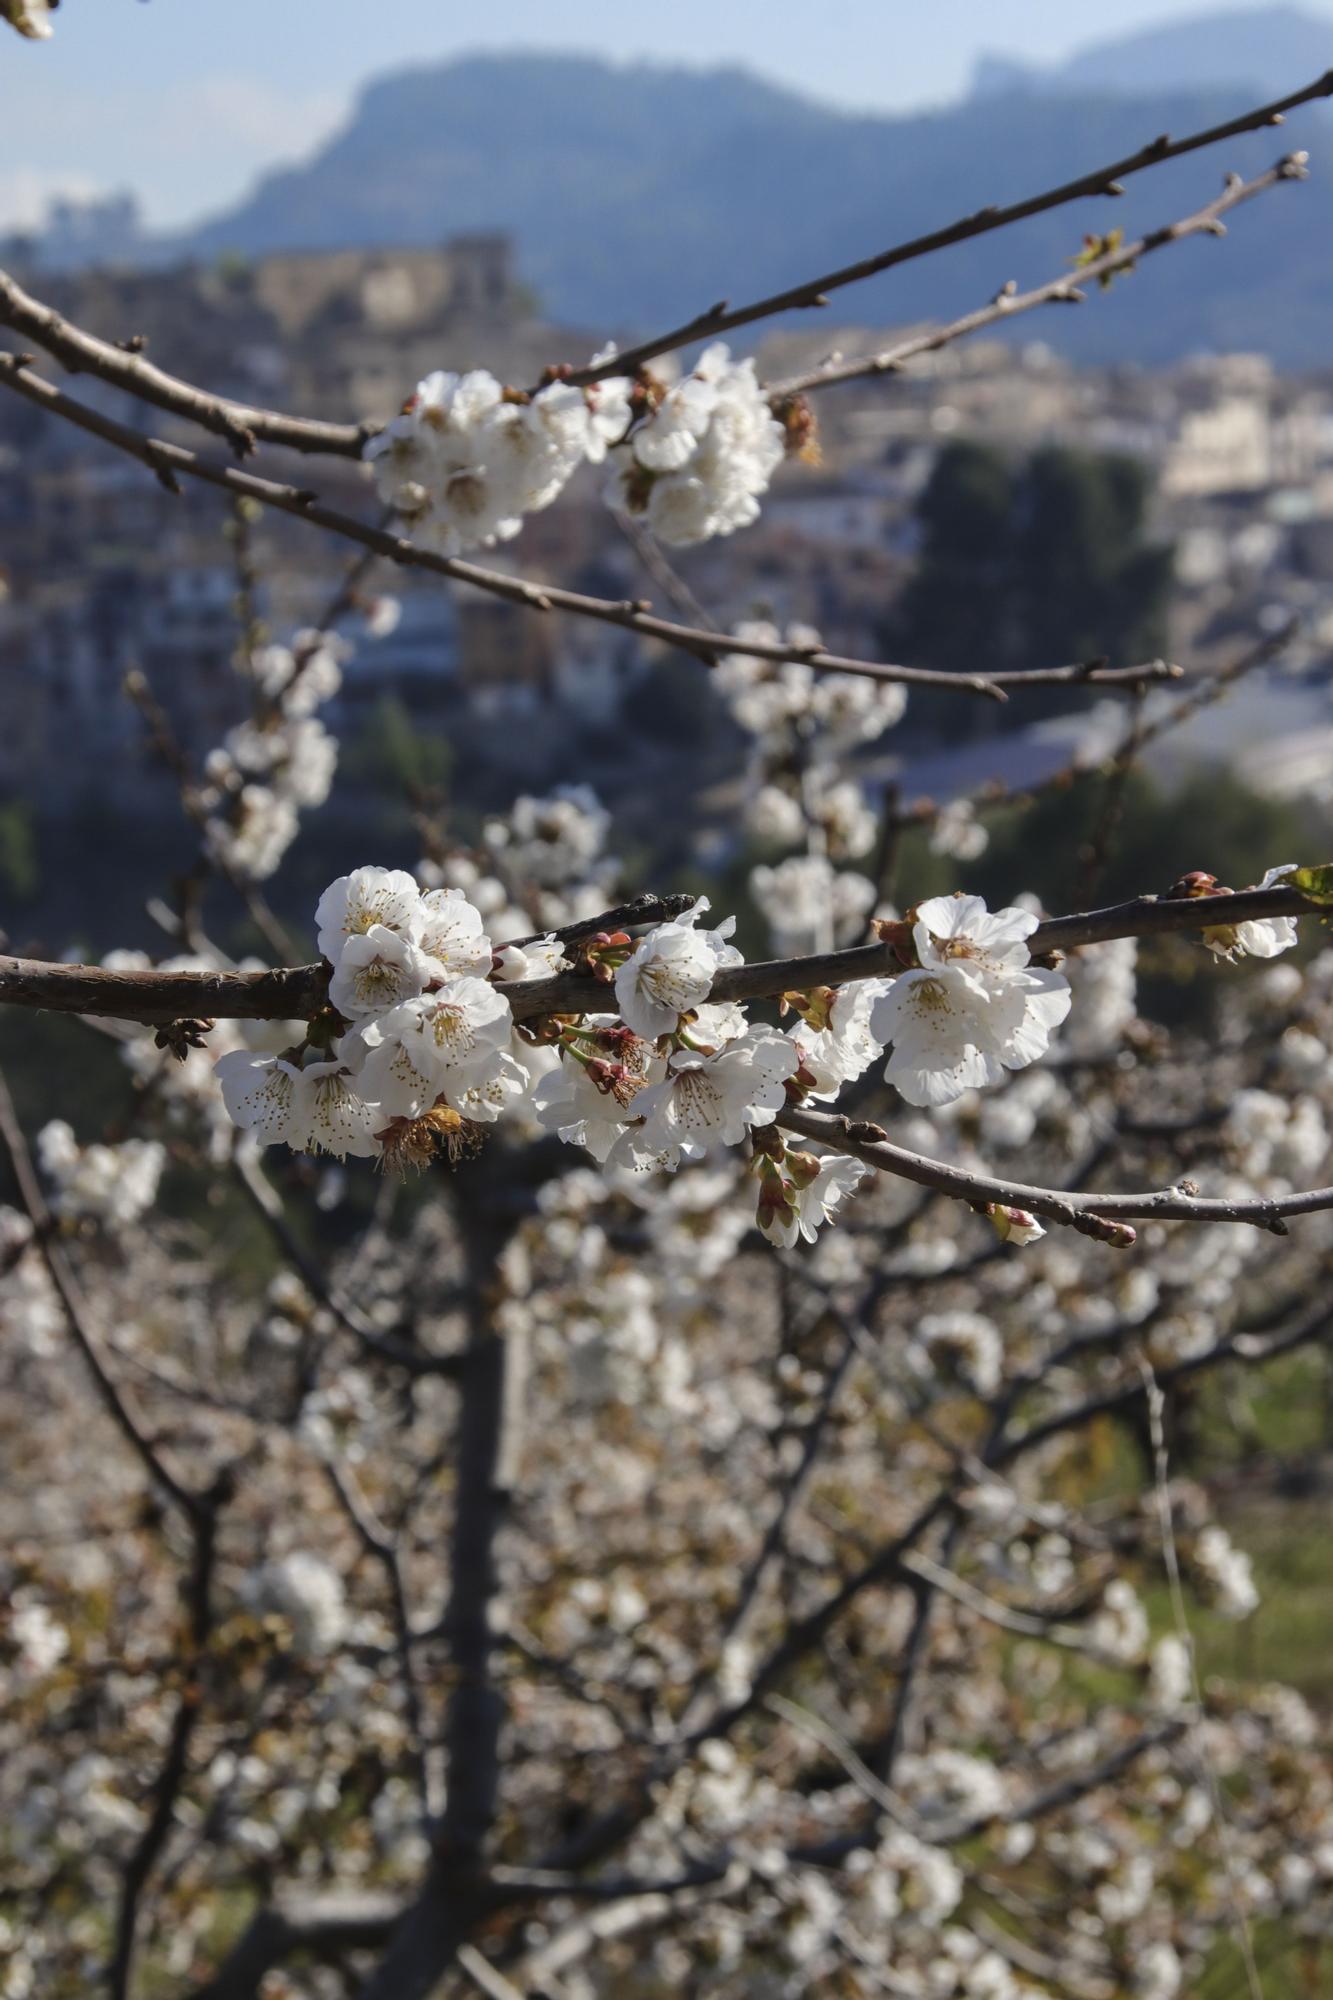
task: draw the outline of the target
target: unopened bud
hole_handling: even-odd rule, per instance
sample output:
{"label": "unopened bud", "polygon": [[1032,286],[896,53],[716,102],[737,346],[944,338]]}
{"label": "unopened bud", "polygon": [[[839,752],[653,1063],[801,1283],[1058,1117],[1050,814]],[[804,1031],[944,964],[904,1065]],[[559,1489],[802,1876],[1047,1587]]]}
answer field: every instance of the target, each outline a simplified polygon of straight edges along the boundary
{"label": "unopened bud", "polygon": [[773,1125],[765,1127],[752,1127],[749,1136],[754,1157],[770,1162],[782,1162],[785,1152],[785,1140],[782,1133]]}
{"label": "unopened bud", "polygon": [[1087,1213],[1081,1213],[1075,1217],[1075,1226],[1080,1232],[1117,1249],[1128,1249],[1133,1247],[1137,1240],[1137,1231],[1128,1223]]}
{"label": "unopened bud", "polygon": [[997,1203],[987,1205],[986,1212],[1001,1240],[1013,1242],[1021,1246],[1037,1241],[1046,1234],[1044,1227],[1030,1211]]}
{"label": "unopened bud", "polygon": [[1191,870],[1177,878],[1167,892],[1170,899],[1185,899],[1233,893],[1230,889],[1222,887],[1215,876],[1203,870]]}

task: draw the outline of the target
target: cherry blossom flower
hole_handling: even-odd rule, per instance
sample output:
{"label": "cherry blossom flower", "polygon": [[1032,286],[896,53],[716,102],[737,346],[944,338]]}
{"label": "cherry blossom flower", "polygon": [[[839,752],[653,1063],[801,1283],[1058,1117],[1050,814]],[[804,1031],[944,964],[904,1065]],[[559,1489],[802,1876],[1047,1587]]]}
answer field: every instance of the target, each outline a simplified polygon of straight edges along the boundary
{"label": "cherry blossom flower", "polygon": [[286,1143],[293,1151],[325,1151],[337,1157],[372,1155],[376,1150],[374,1131],[381,1122],[374,1104],[366,1102],[342,1060],[320,1061],[301,1067],[286,1057],[258,1055],[248,1050],[232,1050],[218,1059],[214,1071],[232,1122],[250,1132],[260,1145]]}
{"label": "cherry blossom flower", "polygon": [[361,1031],[367,1050],[361,1081],[364,1091],[394,1116],[416,1116],[443,1096],[454,1109],[462,1110],[462,1096],[470,1089],[483,1087],[504,1070],[513,1025],[509,1000],[488,981],[459,976],[368,1021]]}
{"label": "cherry blossom flower", "polygon": [[965,862],[976,860],[985,852],[989,844],[989,832],[977,817],[972,801],[962,796],[949,802],[939,810],[931,827],[929,843],[931,852]]}
{"label": "cherry blossom flower", "polygon": [[613,453],[612,499],[632,512],[644,515],[652,531],[669,544],[686,545],[733,532],[758,517],[760,498],[785,452],[785,436],[758,383],[752,359],[733,363],[726,345],[719,342],[703,352],[692,373],[667,390],[655,409],[631,433],[628,443]]}
{"label": "cherry blossom flower", "polygon": [[230,818],[211,817],[207,822],[206,835],[211,852],[222,865],[241,877],[254,881],[265,880],[273,874],[298,831],[298,814],[295,802],[266,784],[245,784],[232,803]]}
{"label": "cherry blossom flower", "polygon": [[566,969],[568,963],[562,946],[552,933],[523,945],[511,944],[500,946],[495,952],[493,978],[498,984],[509,984],[526,980],[552,977]]}
{"label": "cherry blossom flower", "polygon": [[799,1238],[814,1244],[820,1228],[849,1197],[872,1170],[852,1157],[833,1154],[803,1156],[815,1162],[815,1171],[809,1179],[789,1173],[794,1156],[789,1154],[783,1180],[783,1200],[779,1203],[764,1200],[765,1189],[761,1186],[758,1220],[761,1231],[773,1244],[791,1249]]}
{"label": "cherry blossom flower", "polygon": [[1211,1587],[1215,1606],[1222,1616],[1236,1620],[1247,1618],[1259,1605],[1259,1594],[1254,1584],[1250,1557],[1232,1543],[1224,1528],[1214,1523],[1202,1528],[1196,1540],[1193,1551],[1193,1564]]}
{"label": "cherry blossom flower", "polygon": [[860,1077],[883,1052],[883,1044],[871,1030],[871,1016],[878,1001],[888,992],[892,982],[882,978],[854,982],[837,990],[829,1008],[827,1028],[813,1030],[806,1021],[799,1021],[786,1031],[800,1049],[803,1069],[815,1080],[807,1095],[814,1101],[833,1101],[846,1083]]}
{"label": "cherry blossom flower", "polygon": [[331,1651],[342,1639],[349,1623],[342,1579],[328,1562],[308,1551],[299,1550],[264,1564],[246,1581],[245,1598],[250,1608],[259,1615],[276,1615],[288,1621],[297,1651],[317,1656]]}
{"label": "cherry blossom flower", "polygon": [[858,871],[836,870],[823,854],[792,855],[774,867],[758,866],[750,872],[751,894],[770,927],[774,951],[779,956],[798,955],[808,951],[833,948],[863,934],[865,921],[876,901],[875,883]]}
{"label": "cherry blossom flower", "polygon": [[605,451],[607,422],[615,422],[616,398],[606,385],[595,416],[583,391],[554,382],[532,395],[510,393],[485,369],[463,374],[438,370],[421,381],[403,413],[368,441],[365,451],[382,498],[407,518],[418,541],[447,556],[512,538],[521,528],[523,515],[549,506],[585,458],[601,459]]}
{"label": "cherry blossom flower", "polygon": [[706,1000],[719,968],[741,962],[741,953],[725,942],[735,927],[734,916],[712,931],[697,929],[698,919],[710,906],[703,897],[691,909],[672,922],[661,924],[647,932],[615,975],[615,997],[625,1024],[647,1041],[676,1031],[682,1014]]}
{"label": "cherry blossom flower", "polygon": [[404,871],[365,866],[335,880],[322,894],[315,912],[320,952],[336,966],[347,937],[363,935],[378,925],[418,942],[425,920],[416,879]]}
{"label": "cherry blossom flower", "polygon": [[503,820],[488,821],[484,834],[487,846],[503,859],[519,880],[557,889],[576,879],[584,879],[603,850],[610,818],[591,786],[561,786],[544,798],[521,794]]}
{"label": "cherry blossom flower", "polygon": [[[609,1090],[598,1087],[586,1064],[568,1056],[558,1067],[539,1080],[534,1096],[536,1119],[543,1130],[555,1132],[569,1144],[580,1145],[596,1159],[604,1162],[639,1110],[636,1099],[625,1105]],[[646,1080],[655,1080],[665,1073],[665,1064],[659,1059],[651,1063],[645,1072]]]}
{"label": "cherry blossom flower", "polygon": [[41,1166],[54,1185],[53,1209],[63,1217],[92,1217],[111,1229],[126,1228],[153,1206],[166,1158],[165,1148],[157,1141],[130,1139],[115,1145],[96,1143],[80,1147],[68,1122],[52,1119],[37,1133],[36,1148]]}
{"label": "cherry blossom flower", "polygon": [[672,1055],[664,1081],[647,1087],[633,1105],[643,1119],[641,1143],[648,1150],[700,1159],[719,1145],[737,1145],[750,1127],[769,1125],[786,1100],[785,1081],[797,1069],[797,1052],[789,1040],[770,1028],[754,1027],[710,1057],[681,1050]]}
{"label": "cherry blossom flower", "polygon": [[987,1211],[999,1237],[1020,1246],[1030,1245],[1046,1236],[1045,1228],[1030,1211],[993,1202]]}
{"label": "cherry blossom flower", "polygon": [[935,898],[920,905],[912,931],[921,967],[898,976],[871,1013],[871,1033],[894,1049],[884,1074],[912,1104],[941,1105],[955,1101],[966,1089],[998,1082],[1006,1069],[1021,1069],[1046,1051],[1053,1030],[1067,1015],[1070,1003],[1069,983],[1058,972],[1029,967],[1026,940],[1039,923],[1035,914],[1012,908],[989,914],[982,898]]}
{"label": "cherry blossom flower", "polygon": [[50,39],[53,33],[50,15],[57,0],[0,0],[0,13],[22,36],[32,39]]}
{"label": "cherry blossom flower", "polygon": [[440,888],[429,891],[420,898],[421,920],[416,942],[430,961],[432,977],[486,976],[491,968],[493,953],[481,913],[457,888]]}
{"label": "cherry blossom flower", "polygon": [[[1232,962],[1247,956],[1270,959],[1289,949],[1298,942],[1297,919],[1289,916],[1247,920],[1235,925],[1221,923],[1209,926],[1202,934],[1204,944],[1215,956]],[[1257,887],[1263,889],[1273,887],[1295,871],[1296,864],[1287,864],[1268,869]]]}
{"label": "cherry blossom flower", "polygon": [[411,938],[375,923],[366,932],[346,938],[329,984],[329,998],[335,1008],[349,1019],[373,1015],[420,994],[440,961],[429,957]]}

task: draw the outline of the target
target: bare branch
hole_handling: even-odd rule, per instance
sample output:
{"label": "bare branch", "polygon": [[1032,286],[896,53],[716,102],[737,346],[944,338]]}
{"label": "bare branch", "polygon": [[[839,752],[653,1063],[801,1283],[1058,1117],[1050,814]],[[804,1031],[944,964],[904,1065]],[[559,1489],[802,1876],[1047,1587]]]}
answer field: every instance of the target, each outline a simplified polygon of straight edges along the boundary
{"label": "bare branch", "polygon": [[1234,208],[1283,183],[1306,178],[1306,153],[1287,155],[1272,168],[1248,182],[1229,176],[1222,196],[1187,217],[1112,248],[1024,293],[1007,286],[987,305],[872,354],[830,360],[810,370],[764,387],[775,398],[896,371],[914,358],[940,350],[966,336],[1047,305],[1083,302],[1086,284],[1107,285],[1115,275],[1131,270],[1143,257],[1197,235],[1219,236],[1225,233],[1221,218]]}
{"label": "bare branch", "polygon": [[1125,178],[1233,137],[1283,123],[1286,112],[1333,94],[1333,69],[1302,89],[1243,115],[1174,141],[1164,134],[1128,156],[1061,185],[1003,207],[992,206],[862,260],[734,309],[723,300],[678,327],[642,342],[597,365],[572,371],[565,379],[579,386],[636,369],[659,355],[790,310],[823,307],[828,294],[905,263],[1087,197],[1118,195]]}
{"label": "bare branch", "polygon": [[[256,972],[125,972],[0,955],[0,1003],[160,1025],[179,1019],[311,1019],[327,1002],[328,967],[322,963]],[[1150,895],[1104,909],[1045,920],[1028,940],[1032,955],[1125,937],[1197,932],[1220,923],[1232,925],[1255,919],[1316,914],[1319,907],[1299,891],[1279,886],[1208,897],[1156,899]],[[743,1002],[816,987],[897,974],[903,967],[889,945],[876,943],[828,953],[725,967],[714,981],[709,1000]],[[547,979],[515,982],[505,989],[517,1022],[553,1014],[606,1010],[608,988],[586,975],[563,972]],[[613,910],[563,932],[593,935],[619,913]],[[641,912],[641,902],[619,907]]]}
{"label": "bare branch", "polygon": [[879,1127],[835,1114],[792,1107],[777,1114],[778,1125],[864,1160],[868,1164],[978,1208],[994,1203],[1021,1208],[1107,1241],[1106,1222],[1154,1219],[1249,1224],[1285,1235],[1284,1218],[1333,1208],[1333,1186],[1281,1196],[1237,1200],[1190,1195],[1177,1188],[1130,1193],[1074,1193],[982,1175],[896,1146]]}
{"label": "bare branch", "polygon": [[367,439],[381,427],[376,421],[342,425],[295,417],[238,403],[211,393],[160,369],[139,353],[104,340],[72,324],[50,306],[26,293],[13,278],[0,270],[0,323],[41,346],[71,373],[88,373],[139,399],[196,424],[223,438],[239,458],[250,454],[261,441],[305,453],[331,454],[359,459]]}
{"label": "bare branch", "polygon": [[192,1528],[208,1516],[204,1498],[181,1482],[162,1459],[156,1445],[131,1409],[107,1365],[100,1336],[95,1332],[80,1288],[59,1241],[56,1222],[45,1200],[4,1075],[0,1072],[0,1143],[9,1159],[22,1204],[34,1231],[34,1237],[63,1310],[70,1334],[83,1359],[101,1401],[155,1487],[178,1509]]}
{"label": "bare branch", "polygon": [[29,357],[0,354],[0,385],[136,458],[175,492],[181,475],[238,494],[347,539],[400,566],[428,570],[526,609],[560,612],[616,626],[675,647],[708,665],[736,653],[777,663],[796,661],[818,672],[837,672],[888,683],[939,687],[1005,701],[1007,687],[1140,683],[1143,679],[1176,678],[1179,671],[1162,662],[1114,671],[1097,661],[985,675],[866,661],[832,654],[817,646],[802,647],[679,624],[653,614],[647,600],[609,600],[526,579],[422,548],[412,540],[324,505],[315,493],[204,459],[184,447],[145,436],[75,401],[33,372]]}

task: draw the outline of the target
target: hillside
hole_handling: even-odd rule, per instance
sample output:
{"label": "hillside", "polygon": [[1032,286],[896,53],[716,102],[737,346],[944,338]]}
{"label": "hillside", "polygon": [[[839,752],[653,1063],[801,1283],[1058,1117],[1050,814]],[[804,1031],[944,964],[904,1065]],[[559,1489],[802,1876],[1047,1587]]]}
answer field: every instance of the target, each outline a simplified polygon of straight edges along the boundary
{"label": "hillside", "polygon": [[[1190,84],[1143,97],[1099,89],[988,94],[951,107],[903,117],[845,115],[733,69],[698,72],[569,56],[477,57],[385,77],[366,87],[347,126],[307,163],[268,176],[243,205],[197,229],[187,246],[204,256],[302,247],[432,243],[461,231],[499,228],[515,236],[520,266],[551,318],[621,332],[686,316],[715,297],[759,293],[981,206],[1069,177],[1157,134],[1227,117],[1254,99],[1244,86]],[[839,317],[897,323],[969,308],[1009,278],[1038,280],[1061,268],[1088,228],[1152,226],[1211,197],[1225,167],[1251,173],[1299,143],[1315,151],[1313,180],[1236,217],[1226,247],[1198,241],[1160,259],[1084,312],[1051,314],[1027,328],[1079,355],[1159,361],[1199,347],[1268,345],[1285,364],[1317,363],[1328,355],[1333,273],[1325,253],[1333,205],[1329,122],[1322,107],[1295,115],[1283,133],[1258,135],[1136,181],[1113,213],[1105,202],[1035,219],[1021,229],[873,281],[848,294]],[[1309,79],[1309,65],[1282,79],[1291,88]]]}
{"label": "hillside", "polygon": [[999,89],[1102,91],[1145,94],[1172,88],[1227,86],[1252,91],[1258,97],[1280,96],[1294,78],[1316,75],[1333,63],[1333,13],[1285,4],[1206,13],[1087,45],[1061,64],[1042,66],[1021,63],[1001,54],[979,58],[974,88],[984,92]]}

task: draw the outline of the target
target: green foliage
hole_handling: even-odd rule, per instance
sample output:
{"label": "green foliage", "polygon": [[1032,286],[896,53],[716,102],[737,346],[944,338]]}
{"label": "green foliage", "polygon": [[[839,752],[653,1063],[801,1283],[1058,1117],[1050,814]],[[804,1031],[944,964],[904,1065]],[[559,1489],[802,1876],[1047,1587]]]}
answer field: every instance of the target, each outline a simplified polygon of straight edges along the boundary
{"label": "green foliage", "polygon": [[[1050,446],[1019,462],[990,446],[962,440],[942,452],[919,506],[922,546],[919,566],[904,595],[892,643],[898,656],[952,671],[1003,670],[1105,657],[1123,666],[1154,657],[1164,651],[1173,551],[1145,538],[1152,479],[1145,465],[1131,458]],[[1067,705],[1067,690],[1051,690],[1045,706]]]}
{"label": "green foliage", "polygon": [[0,805],[0,888],[8,895],[20,901],[30,901],[35,895],[41,878],[31,808],[23,801],[15,799]]}
{"label": "green foliage", "polygon": [[344,773],[355,782],[366,784],[395,798],[419,799],[442,790],[450,774],[452,751],[446,738],[423,731],[406,706],[395,697],[384,697],[349,746],[344,757]]}
{"label": "green foliage", "polygon": [[1311,902],[1320,905],[1333,905],[1333,864],[1326,863],[1300,867],[1294,870],[1288,879],[1293,887],[1297,889]]}
{"label": "green foliage", "polygon": [[[1165,792],[1141,773],[1132,773],[1125,787],[1123,810],[1098,888],[1098,903],[1120,901],[1146,892],[1163,894],[1182,873],[1203,868],[1229,887],[1240,888],[1258,880],[1266,867],[1295,853],[1319,851],[1325,835],[1306,806],[1256,795],[1230,774],[1219,769],[1198,774],[1177,791]],[[1033,889],[1052,910],[1067,907],[1080,873],[1082,851],[1093,836],[1103,807],[1104,782],[1092,778],[1047,796],[1027,812],[991,814],[992,842],[985,856],[968,870],[968,883],[993,902],[1008,902],[1019,885]]]}

